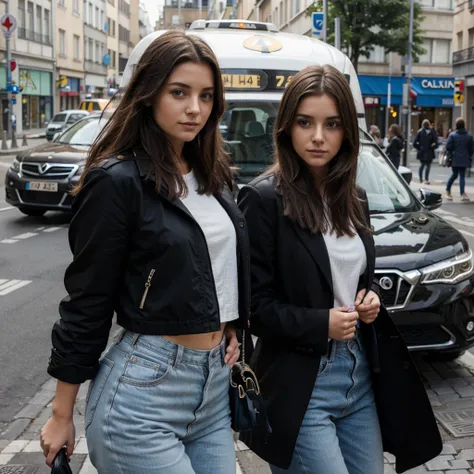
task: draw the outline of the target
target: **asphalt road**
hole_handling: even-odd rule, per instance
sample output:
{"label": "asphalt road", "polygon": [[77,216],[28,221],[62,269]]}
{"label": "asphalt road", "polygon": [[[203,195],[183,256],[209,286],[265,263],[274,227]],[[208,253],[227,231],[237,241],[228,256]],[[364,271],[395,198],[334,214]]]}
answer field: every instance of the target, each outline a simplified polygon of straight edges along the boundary
{"label": "asphalt road", "polygon": [[[65,295],[63,283],[64,272],[71,259],[67,238],[67,230],[70,217],[64,214],[49,212],[44,217],[34,218],[24,216],[5,202],[3,176],[14,156],[0,156],[0,364],[0,431],[37,391],[48,378],[46,367],[49,356],[51,327],[58,316],[58,303]],[[438,213],[463,232],[470,244],[474,249],[474,203],[444,203]],[[450,171],[433,164],[431,188],[440,192]],[[472,178],[468,178],[468,192],[474,199],[474,173]],[[413,166],[416,181],[416,162]],[[415,189],[420,185],[414,184]]]}

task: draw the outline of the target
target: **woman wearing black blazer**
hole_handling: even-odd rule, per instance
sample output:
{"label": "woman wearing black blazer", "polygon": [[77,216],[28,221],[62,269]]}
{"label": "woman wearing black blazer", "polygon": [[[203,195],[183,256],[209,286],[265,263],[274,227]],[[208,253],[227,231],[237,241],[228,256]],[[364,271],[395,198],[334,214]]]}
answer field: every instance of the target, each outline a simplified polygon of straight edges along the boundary
{"label": "woman wearing black blazer", "polygon": [[250,331],[259,338],[251,363],[259,378],[272,432],[268,437],[256,432],[241,437],[254,452],[270,463],[273,474],[287,472],[293,474],[383,474],[383,450],[396,455],[396,471],[401,472],[426,462],[440,453],[442,444],[429,401],[406,347],[386,310],[382,306],[374,283],[375,252],[366,193],[356,185],[359,138],[356,109],[349,85],[343,75],[330,66],[305,68],[296,75],[283,96],[275,126],[276,163],[269,172],[242,189],[239,195],[239,204],[247,219],[251,249],[252,295]]}

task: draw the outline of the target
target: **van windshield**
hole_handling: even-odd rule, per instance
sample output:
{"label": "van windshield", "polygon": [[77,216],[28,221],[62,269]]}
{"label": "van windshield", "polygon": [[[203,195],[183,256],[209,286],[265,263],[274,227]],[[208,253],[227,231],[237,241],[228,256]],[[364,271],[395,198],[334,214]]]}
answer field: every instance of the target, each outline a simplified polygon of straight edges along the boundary
{"label": "van windshield", "polygon": [[[279,102],[275,101],[249,101],[233,102],[229,101],[220,126],[232,164],[237,170],[237,180],[239,184],[247,183],[266,170],[274,162],[273,139],[273,129],[278,110]],[[366,133],[361,131],[361,143],[358,166],[357,183],[366,190],[368,196],[370,211],[374,213],[388,213],[411,212],[418,210],[420,205],[404,180],[394,169],[385,156]]]}

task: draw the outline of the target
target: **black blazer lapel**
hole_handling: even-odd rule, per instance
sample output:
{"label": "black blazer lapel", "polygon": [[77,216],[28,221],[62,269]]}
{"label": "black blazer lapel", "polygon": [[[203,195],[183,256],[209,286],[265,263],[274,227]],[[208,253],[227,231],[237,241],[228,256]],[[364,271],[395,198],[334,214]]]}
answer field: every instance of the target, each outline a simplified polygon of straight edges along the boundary
{"label": "black blazer lapel", "polygon": [[301,228],[299,225],[292,221],[292,224],[295,232],[306,248],[316,264],[322,272],[330,288],[332,295],[334,292],[333,287],[332,276],[329,257],[323,235],[319,232],[316,234],[312,234],[309,230]]}
{"label": "black blazer lapel", "polygon": [[369,291],[372,286],[374,276],[375,264],[375,249],[373,239],[368,230],[359,230],[358,233],[363,243],[365,249],[367,262],[366,266],[366,270],[364,274],[364,280],[365,288]]}

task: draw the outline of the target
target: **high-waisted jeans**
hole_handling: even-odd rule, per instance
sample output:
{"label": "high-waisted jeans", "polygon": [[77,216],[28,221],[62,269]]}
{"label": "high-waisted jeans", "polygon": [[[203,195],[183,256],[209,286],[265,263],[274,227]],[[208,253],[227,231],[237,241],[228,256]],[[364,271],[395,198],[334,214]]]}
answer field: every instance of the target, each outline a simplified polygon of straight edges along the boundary
{"label": "high-waisted jeans", "polygon": [[234,474],[236,469],[235,449],[230,424],[229,391],[229,366],[224,364],[225,340],[217,347],[209,351],[194,350],[178,345],[158,336],[147,336],[125,331],[120,340],[109,349],[100,362],[100,370],[91,383],[86,406],[85,423],[87,442],[92,463],[101,474]]}
{"label": "high-waisted jeans", "polygon": [[384,474],[383,449],[379,424],[373,393],[369,363],[359,335],[349,342],[332,341],[332,347],[330,354],[322,357],[319,368],[319,372],[297,440],[290,468],[286,470],[271,466],[272,474]]}

